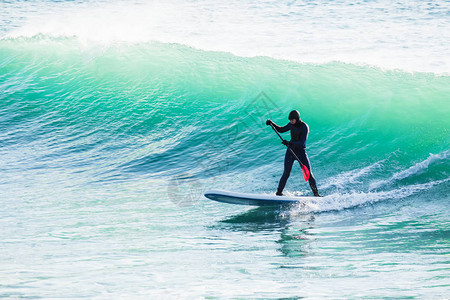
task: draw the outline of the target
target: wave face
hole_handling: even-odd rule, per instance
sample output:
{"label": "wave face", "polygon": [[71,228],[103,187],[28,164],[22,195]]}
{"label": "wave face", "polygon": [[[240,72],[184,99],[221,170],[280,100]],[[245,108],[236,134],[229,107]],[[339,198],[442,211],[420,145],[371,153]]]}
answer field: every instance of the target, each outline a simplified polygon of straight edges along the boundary
{"label": "wave face", "polygon": [[[114,180],[118,181],[146,178],[169,181],[182,176],[199,179],[203,187],[220,182],[220,186],[239,188],[245,191],[273,192],[281,174],[284,150],[274,132],[263,124],[267,117],[284,126],[290,109],[298,109],[310,128],[307,149],[319,187],[324,194],[365,194],[364,202],[392,197],[398,189],[406,196],[424,191],[433,195],[448,195],[450,127],[449,114],[450,77],[424,73],[407,73],[341,63],[305,64],[263,57],[244,58],[221,52],[207,52],[176,44],[157,43],[119,44],[105,48],[82,48],[76,38],[39,37],[6,39],[0,41],[1,81],[0,125],[1,169],[11,176],[1,179],[7,185],[18,181],[15,175],[37,169],[68,185],[81,185]],[[306,190],[294,168],[286,190]],[[353,205],[348,203],[327,209],[338,209]],[[61,174],[68,178],[65,182]]]}

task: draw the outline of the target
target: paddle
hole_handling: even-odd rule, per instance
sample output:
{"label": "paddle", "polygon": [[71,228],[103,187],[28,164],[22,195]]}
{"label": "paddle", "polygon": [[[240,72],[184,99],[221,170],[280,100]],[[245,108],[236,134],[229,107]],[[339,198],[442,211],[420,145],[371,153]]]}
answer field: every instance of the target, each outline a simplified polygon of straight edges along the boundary
{"label": "paddle", "polygon": [[[301,167],[304,179],[306,180],[304,181],[308,181],[310,176],[310,173],[307,167],[301,163],[300,159],[297,156],[294,152],[289,145],[286,145],[287,147],[293,155],[294,157],[299,163]],[[270,124],[273,130],[275,131],[282,141],[284,141],[284,140],[278,132],[274,127],[273,124]]]}

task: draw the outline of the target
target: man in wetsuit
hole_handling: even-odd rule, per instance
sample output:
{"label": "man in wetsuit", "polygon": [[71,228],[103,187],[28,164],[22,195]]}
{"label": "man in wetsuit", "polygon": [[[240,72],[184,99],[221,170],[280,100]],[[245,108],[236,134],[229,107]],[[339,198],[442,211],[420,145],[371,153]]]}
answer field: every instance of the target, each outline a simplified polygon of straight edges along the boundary
{"label": "man in wetsuit", "polygon": [[[300,119],[300,113],[296,110],[292,110],[289,115],[289,123],[282,127],[278,126],[269,119],[266,121],[266,125],[272,125],[280,133],[286,132],[290,130],[291,136],[291,141],[283,140],[282,144],[286,145],[292,149],[300,160],[302,164],[306,166],[310,172],[309,184],[315,196],[320,196],[317,188],[315,179],[311,170],[310,163],[305,149],[307,137],[308,137],[309,129],[308,125]],[[287,148],[284,163],[284,171],[279,183],[276,195],[283,196],[282,192],[290,175],[291,170],[295,159],[294,155]]]}

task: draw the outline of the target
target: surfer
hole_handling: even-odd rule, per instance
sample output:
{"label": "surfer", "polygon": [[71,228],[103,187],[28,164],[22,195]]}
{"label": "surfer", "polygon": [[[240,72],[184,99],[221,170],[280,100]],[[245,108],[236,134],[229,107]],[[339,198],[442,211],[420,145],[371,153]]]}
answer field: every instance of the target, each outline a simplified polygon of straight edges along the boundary
{"label": "surfer", "polygon": [[[303,165],[307,167],[310,173],[308,182],[314,195],[320,197],[316,184],[316,181],[311,170],[310,163],[306,151],[306,142],[309,131],[308,125],[300,119],[300,113],[296,110],[292,110],[289,115],[289,123],[281,128],[269,119],[266,121],[266,125],[272,125],[279,133],[290,131],[291,135],[291,141],[283,140],[282,143],[292,149],[295,153]],[[290,175],[290,174],[295,158],[291,151],[287,148],[284,161],[284,170],[277,189],[276,195],[283,196],[282,192]]]}

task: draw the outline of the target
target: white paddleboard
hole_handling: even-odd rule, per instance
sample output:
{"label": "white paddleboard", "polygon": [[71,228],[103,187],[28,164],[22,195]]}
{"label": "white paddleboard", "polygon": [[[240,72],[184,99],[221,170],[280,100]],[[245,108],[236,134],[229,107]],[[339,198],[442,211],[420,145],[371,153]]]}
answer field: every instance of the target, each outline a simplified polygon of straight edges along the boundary
{"label": "white paddleboard", "polygon": [[205,192],[204,196],[212,200],[225,203],[245,205],[263,206],[272,205],[286,205],[300,203],[318,199],[315,197],[310,197],[276,196],[277,195],[242,193],[232,192],[220,190],[209,190]]}

